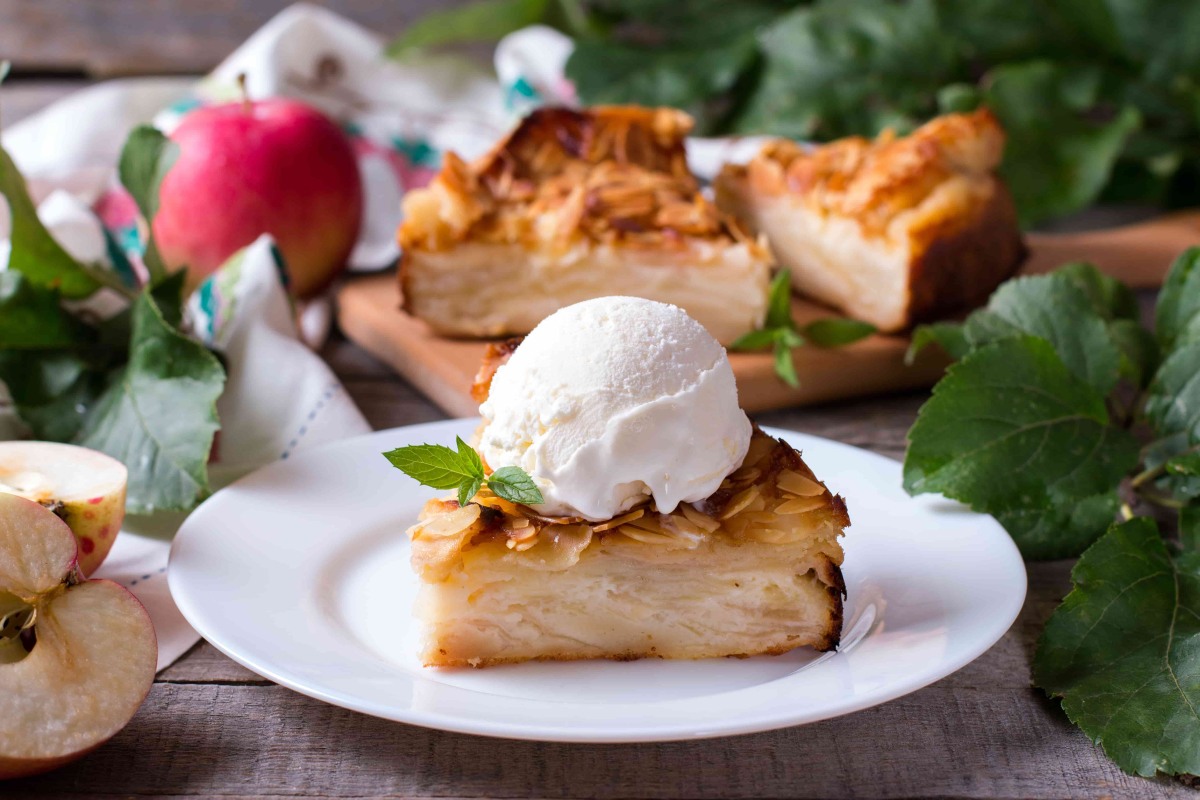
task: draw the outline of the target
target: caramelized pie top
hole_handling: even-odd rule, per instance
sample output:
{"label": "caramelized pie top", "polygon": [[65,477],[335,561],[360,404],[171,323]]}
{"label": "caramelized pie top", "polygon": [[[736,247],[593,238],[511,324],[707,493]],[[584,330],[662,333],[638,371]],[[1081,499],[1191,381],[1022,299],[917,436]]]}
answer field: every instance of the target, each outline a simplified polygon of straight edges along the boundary
{"label": "caramelized pie top", "polygon": [[441,172],[427,188],[408,193],[404,201],[404,220],[398,235],[404,249],[442,250],[464,241],[511,244],[569,246],[580,240],[636,246],[664,247],[682,243],[688,238],[730,242],[751,241],[739,225],[700,193],[698,183],[687,167],[684,139],[693,126],[690,116],[671,108],[599,107],[582,110],[543,108],[534,111],[488,153],[470,165],[452,152],[446,154]]}
{"label": "caramelized pie top", "polygon": [[[1005,138],[1002,128],[990,112],[983,108],[970,114],[950,114],[935,118],[907,136],[898,137],[888,130],[873,140],[851,136],[812,149],[788,140],[770,140],[750,163],[744,166],[726,166],[718,180],[718,192],[722,183],[747,181],[752,192],[763,195],[791,194],[812,211],[857,219],[865,235],[881,236],[902,212],[918,208],[946,183],[957,178],[986,198],[994,194],[996,181],[993,174],[1002,159]],[[947,216],[961,210],[940,202],[928,211]],[[971,194],[956,194],[951,197],[964,202]]]}

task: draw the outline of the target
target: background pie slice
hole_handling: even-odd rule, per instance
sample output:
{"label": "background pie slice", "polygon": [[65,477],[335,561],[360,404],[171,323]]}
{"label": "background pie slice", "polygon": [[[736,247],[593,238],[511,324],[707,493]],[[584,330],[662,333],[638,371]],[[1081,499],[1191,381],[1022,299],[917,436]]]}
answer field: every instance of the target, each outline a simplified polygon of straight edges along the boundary
{"label": "background pie slice", "polygon": [[885,133],[873,141],[853,136],[811,149],[787,140],[772,140],[746,166],[726,165],[715,182],[718,204],[767,238],[778,264],[790,270],[793,286],[801,292],[888,332],[981,304],[1000,283],[1014,274],[1026,255],[1012,198],[995,172],[1003,155],[1004,133],[988,110],[937,117],[904,138]]}
{"label": "background pie slice", "polygon": [[679,110],[630,107],[598,107],[586,110],[536,109],[488,154],[471,164],[447,152],[441,172],[427,188],[409,192],[404,199],[404,221],[398,234],[403,253],[399,270],[405,309],[444,335],[486,337],[527,333],[545,317],[563,307],[594,297],[617,295],[641,297],[680,306],[724,344],[763,324],[770,267],[769,252],[703,195],[687,166],[684,140],[692,120]]}

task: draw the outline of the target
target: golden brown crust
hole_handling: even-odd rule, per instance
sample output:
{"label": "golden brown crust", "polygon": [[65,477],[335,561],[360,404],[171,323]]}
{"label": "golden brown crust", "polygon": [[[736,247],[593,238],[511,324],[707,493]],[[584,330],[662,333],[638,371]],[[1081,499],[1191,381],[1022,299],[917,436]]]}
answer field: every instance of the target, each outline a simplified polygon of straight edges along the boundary
{"label": "golden brown crust", "polygon": [[753,192],[764,194],[788,194],[802,199],[812,209],[857,220],[866,236],[884,236],[898,213],[916,208],[950,177],[963,176],[990,184],[1004,152],[1004,132],[992,114],[984,108],[971,114],[951,114],[935,118],[907,136],[897,137],[889,130],[873,140],[852,136],[812,148],[786,140],[769,141],[747,166],[727,165],[718,181],[747,180]]}
{"label": "golden brown crust", "polygon": [[[824,242],[823,253],[846,253],[834,264],[810,261],[801,243],[791,242],[789,252],[777,241],[771,242],[784,267],[790,268],[796,288],[890,331],[980,304],[999,284],[1016,272],[1026,255],[1012,198],[995,172],[1003,156],[1005,134],[992,114],[984,108],[970,114],[953,114],[935,118],[904,138],[886,132],[873,140],[853,136],[811,149],[783,139],[769,142],[749,164],[725,166],[715,185],[720,206],[743,214],[753,228],[762,224],[761,214],[784,198],[813,223],[806,229],[821,230],[826,223],[845,220],[852,224],[863,242],[892,259],[905,273],[897,283],[897,296],[883,319],[866,317],[856,294],[831,292],[827,287],[840,284],[821,277],[832,268],[850,277],[866,268],[860,259],[863,249]],[[772,229],[771,236],[783,236],[785,231]],[[845,238],[844,226],[835,235]]]}
{"label": "golden brown crust", "polygon": [[1015,274],[1029,252],[1020,234],[1015,208],[1006,186],[997,181],[995,190],[986,201],[958,219],[933,220],[913,231],[915,257],[910,267],[908,279],[909,301],[908,319],[910,324],[934,320],[954,311],[972,309],[984,303],[997,286]]}
{"label": "golden brown crust", "polygon": [[523,337],[512,337],[500,342],[492,342],[488,343],[482,362],[473,382],[470,392],[472,398],[476,403],[481,404],[485,402],[489,394],[492,380],[499,367],[508,361],[512,354],[523,341]]}
{"label": "golden brown crust", "polygon": [[446,251],[461,243],[516,244],[553,252],[564,252],[579,242],[686,251],[687,244],[698,241],[720,244],[746,243],[765,260],[768,255],[734,220],[704,196],[687,166],[684,140],[692,125],[690,117],[676,109],[601,106],[585,110],[546,108],[535,110],[487,154],[470,165],[453,153],[446,153],[441,171],[428,187],[407,193],[398,238],[402,250],[400,277],[405,298],[412,296],[410,265],[414,252]]}

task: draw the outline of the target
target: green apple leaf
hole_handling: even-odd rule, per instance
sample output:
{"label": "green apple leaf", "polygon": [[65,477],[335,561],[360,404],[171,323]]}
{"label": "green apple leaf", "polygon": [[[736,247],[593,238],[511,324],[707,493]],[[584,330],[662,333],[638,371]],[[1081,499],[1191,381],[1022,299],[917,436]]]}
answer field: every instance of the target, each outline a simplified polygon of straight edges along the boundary
{"label": "green apple leaf", "polygon": [[489,477],[487,483],[492,492],[503,499],[516,503],[530,505],[542,503],[544,498],[537,486],[529,475],[518,467],[508,466],[497,470]]}
{"label": "green apple leaf", "polygon": [[150,293],[142,293],[133,305],[132,334],[128,363],[113,372],[108,385],[87,417],[77,443],[109,454],[126,464],[129,470],[128,508],[133,513],[189,509],[208,492],[207,464],[218,422],[215,403],[224,387],[225,373],[217,358],[200,344],[186,337],[167,323]]}
{"label": "green apple leaf", "polygon": [[1072,275],[1055,272],[1051,274],[1018,278],[1008,281],[996,290],[984,311],[973,314],[966,323],[965,334],[974,347],[1006,337],[1028,335],[1040,336],[1051,344],[1065,366],[1103,394],[1107,394],[1117,382],[1120,364],[1120,352],[1113,340],[1107,322],[1095,309],[1092,298],[1083,290]]}
{"label": "green apple leaf", "polygon": [[1158,298],[1156,313],[1156,333],[1164,347],[1170,347],[1180,340],[1200,337],[1200,248],[1192,247],[1181,254],[1172,265]]}
{"label": "green apple leaf", "polygon": [[1067,279],[1081,290],[1089,299],[1094,309],[1106,320],[1139,320],[1140,312],[1137,297],[1131,289],[1116,279],[1101,272],[1092,264],[1085,262],[1071,262],[1056,269],[1053,274]]}
{"label": "green apple leaf", "polygon": [[94,338],[89,328],[65,312],[60,305],[58,293],[52,289],[32,284],[20,271],[7,270],[0,273],[0,349],[13,349],[32,350],[70,348]]}
{"label": "green apple leaf", "polygon": [[510,33],[542,21],[547,12],[549,0],[479,0],[458,7],[435,11],[424,16],[407,26],[401,35],[388,44],[386,52],[391,57],[397,57],[417,49],[469,42],[494,41]]}
{"label": "green apple leaf", "polygon": [[995,517],[1011,536],[1026,560],[1047,560],[1076,557],[1104,534],[1114,521],[1120,504],[1117,492],[1112,491],[1083,499],[1051,496],[1049,504],[1023,509],[997,512]]}
{"label": "green apple leaf", "polygon": [[1186,553],[1173,559],[1153,522],[1143,517],[1114,527],[1082,555],[1072,572],[1074,588],[1046,624],[1033,663],[1035,682],[1053,696],[1060,697],[1066,714],[1125,771],[1146,776],[1200,772],[1200,595],[1200,553]]}
{"label": "green apple leaf", "polygon": [[1053,507],[1071,498],[1080,500],[1109,492],[1137,464],[1138,442],[1126,431],[1110,425],[1104,397],[1065,367],[1051,345],[1044,339],[1028,336],[1006,338],[976,350],[948,369],[910,431],[904,467],[904,487],[912,494],[939,492],[990,514],[1010,513]]}
{"label": "green apple leaf", "polygon": [[911,365],[922,350],[930,344],[936,344],[953,360],[959,360],[970,351],[971,345],[967,338],[962,324],[950,322],[940,322],[917,326],[913,333],[911,342],[905,356],[906,364]]}
{"label": "green apple leaf", "polygon": [[101,283],[91,271],[68,254],[49,233],[40,220],[24,179],[7,152],[0,148],[0,193],[8,202],[11,218],[11,251],[7,268],[22,273],[36,286],[56,289],[64,298],[77,299],[89,296],[101,287]]}
{"label": "green apple leaf", "polygon": [[1195,552],[1200,551],[1200,505],[1195,504],[1185,506],[1178,511],[1178,527],[1181,547],[1187,552]]}
{"label": "green apple leaf", "polygon": [[121,183],[133,198],[146,220],[152,220],[157,212],[159,201],[159,188],[163,179],[178,157],[180,147],[151,125],[141,125],[133,129],[127,138],[119,158],[118,173]]}
{"label": "green apple leaf", "polygon": [[1173,458],[1165,464],[1165,468],[1168,473],[1173,475],[1193,477],[1200,476],[1200,451],[1193,450]]}
{"label": "green apple leaf", "polygon": [[1102,116],[1093,110],[1103,99],[1099,93],[1104,85],[1096,69],[1066,67],[1047,59],[1007,63],[990,70],[985,79],[985,104],[997,115],[1007,133],[1007,144],[1001,172],[1013,193],[1023,226],[1068,213],[1094,202],[1109,181],[1115,165],[1131,135],[1142,125],[1142,116],[1133,105],[1123,105]]}
{"label": "green apple leaf", "polygon": [[1174,434],[1184,434],[1192,445],[1200,442],[1200,339],[1191,339],[1180,344],[1166,358],[1156,373],[1148,391],[1145,407],[1145,415],[1160,436],[1165,437]]}
{"label": "green apple leaf", "polygon": [[0,380],[8,389],[19,417],[31,430],[35,438],[47,441],[71,442],[82,428],[86,412],[104,388],[104,375],[77,352],[70,350],[37,351],[0,349]]}

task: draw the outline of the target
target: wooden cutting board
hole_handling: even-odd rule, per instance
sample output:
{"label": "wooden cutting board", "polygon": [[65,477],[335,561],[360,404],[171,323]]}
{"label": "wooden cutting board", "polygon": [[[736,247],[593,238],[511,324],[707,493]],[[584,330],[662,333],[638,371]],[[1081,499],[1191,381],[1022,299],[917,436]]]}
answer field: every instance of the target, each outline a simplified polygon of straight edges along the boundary
{"label": "wooden cutting board", "polygon": [[[468,394],[486,345],[481,341],[449,339],[434,335],[424,323],[402,312],[397,279],[391,274],[352,279],[337,294],[339,324],[348,338],[391,366],[450,415],[475,416],[478,407]],[[898,335],[876,335],[843,348],[829,349],[807,346],[793,350],[800,386],[792,389],[777,378],[769,353],[731,353],[730,360],[737,378],[741,403],[747,411],[761,411],[930,386],[940,377],[946,362],[936,348],[927,348],[911,367],[903,364],[909,338]],[[1137,289],[1159,287],[1172,260],[1188,246],[1200,244],[1200,211],[1188,211],[1129,226],[1072,234],[1034,234],[1027,237],[1031,253],[1021,273],[1043,273],[1069,261],[1086,260]],[[793,298],[793,314],[800,325],[836,312],[803,299]]]}

